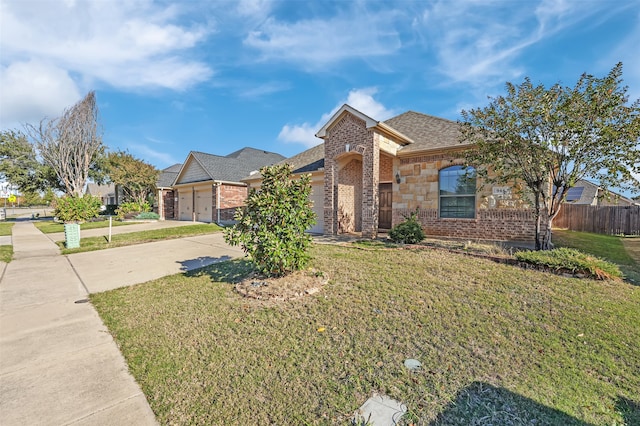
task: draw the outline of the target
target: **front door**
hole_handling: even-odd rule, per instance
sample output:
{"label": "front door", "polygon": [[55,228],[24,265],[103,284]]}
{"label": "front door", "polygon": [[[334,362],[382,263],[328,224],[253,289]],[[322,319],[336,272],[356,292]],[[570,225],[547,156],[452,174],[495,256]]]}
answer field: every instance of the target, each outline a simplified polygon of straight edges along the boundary
{"label": "front door", "polygon": [[379,212],[378,229],[386,230],[391,229],[392,219],[392,183],[381,183],[379,186]]}

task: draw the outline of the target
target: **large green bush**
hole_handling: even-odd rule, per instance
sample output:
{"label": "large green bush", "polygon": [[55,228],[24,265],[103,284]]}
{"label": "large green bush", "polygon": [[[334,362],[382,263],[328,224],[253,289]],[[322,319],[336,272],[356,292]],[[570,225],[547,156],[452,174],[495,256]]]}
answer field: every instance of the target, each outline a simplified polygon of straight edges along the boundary
{"label": "large green bush", "polygon": [[81,197],[68,195],[54,200],[54,215],[61,221],[68,223],[81,223],[98,216],[101,206],[101,201],[98,197],[94,197],[88,194]]}
{"label": "large green bush", "polygon": [[410,214],[410,216],[405,218],[405,221],[392,228],[389,233],[391,240],[397,243],[412,244],[418,243],[424,239],[425,235],[421,225],[417,218],[418,209],[416,211]]}
{"label": "large green bush", "polygon": [[281,276],[304,267],[309,259],[308,249],[311,243],[311,236],[304,232],[315,223],[316,218],[309,201],[311,189],[309,174],[293,180],[290,166],[286,164],[266,167],[261,170],[263,178],[261,189],[250,191],[245,208],[238,209],[235,216],[236,224],[232,227],[225,229],[225,240],[232,245],[240,245],[244,252],[248,254],[258,270],[269,276]]}
{"label": "large green bush", "polygon": [[544,266],[557,271],[567,271],[576,274],[582,274],[594,279],[611,279],[620,278],[622,274],[618,266],[614,264],[593,256],[584,253],[575,249],[565,248],[557,248],[552,250],[536,251],[524,251],[518,252],[514,255],[518,260],[536,265]]}
{"label": "large green bush", "polygon": [[118,219],[124,219],[126,215],[136,216],[141,213],[147,212],[151,212],[151,205],[147,202],[140,203],[135,201],[127,201],[129,202],[124,202],[119,205],[116,211]]}

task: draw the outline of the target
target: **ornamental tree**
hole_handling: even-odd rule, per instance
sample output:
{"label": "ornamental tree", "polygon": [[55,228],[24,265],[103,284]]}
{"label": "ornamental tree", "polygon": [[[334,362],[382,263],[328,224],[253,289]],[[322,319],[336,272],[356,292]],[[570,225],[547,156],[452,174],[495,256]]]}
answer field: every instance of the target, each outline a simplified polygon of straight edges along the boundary
{"label": "ornamental tree", "polygon": [[293,180],[291,167],[285,164],[261,168],[262,179],[261,189],[251,189],[245,207],[237,210],[235,216],[237,222],[234,226],[225,229],[225,239],[231,246],[239,245],[250,258],[258,270],[268,276],[282,276],[304,267],[310,258],[308,252],[312,239],[305,231],[317,221],[309,200],[311,190],[310,175],[305,175]]}
{"label": "ornamental tree", "polygon": [[[640,99],[628,104],[627,87],[622,85],[622,64],[618,63],[605,77],[599,78],[583,73],[574,87],[564,87],[557,83],[548,89],[541,85],[534,86],[527,77],[521,85],[506,83],[507,95],[491,98],[487,107],[462,111],[461,142],[475,144],[474,148],[468,151],[467,161],[475,166],[479,175],[488,183],[524,184],[524,190],[532,196],[536,221],[535,243],[536,249],[552,248],[551,237],[552,222],[559,212],[569,190],[581,178],[595,181],[605,188],[616,186],[624,189],[637,187],[640,173]],[[546,220],[546,231],[541,234],[541,222]]]}
{"label": "ornamental tree", "polygon": [[103,150],[101,131],[98,121],[98,111],[96,101],[95,92],[91,91],[83,99],[65,111],[61,117],[54,119],[43,119],[37,127],[30,124],[26,125],[26,129],[45,165],[52,169],[66,194],[78,197],[82,195],[90,170],[96,158]]}
{"label": "ornamental tree", "polygon": [[143,161],[135,157],[127,151],[110,152],[106,157],[103,166],[107,179],[122,189],[125,201],[131,201],[142,207],[147,201],[149,196],[154,194],[156,183],[158,178],[159,172],[154,166]]}

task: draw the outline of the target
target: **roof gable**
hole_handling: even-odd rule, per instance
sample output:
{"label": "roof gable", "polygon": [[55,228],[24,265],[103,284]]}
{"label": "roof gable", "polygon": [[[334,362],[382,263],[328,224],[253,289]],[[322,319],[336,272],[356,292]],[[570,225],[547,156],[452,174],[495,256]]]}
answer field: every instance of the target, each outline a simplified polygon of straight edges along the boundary
{"label": "roof gable", "polygon": [[345,104],[337,110],[327,122],[315,135],[317,137],[323,139],[326,135],[327,130],[345,114],[349,113],[360,119],[365,122],[367,128],[375,127],[379,122],[352,107],[347,104]]}
{"label": "roof gable", "polygon": [[252,148],[244,148],[225,157],[196,151],[192,151],[187,158],[175,181],[175,184],[193,183],[206,181],[241,182],[241,179],[248,175],[252,171],[263,167],[267,165],[271,165],[285,158],[282,155]]}

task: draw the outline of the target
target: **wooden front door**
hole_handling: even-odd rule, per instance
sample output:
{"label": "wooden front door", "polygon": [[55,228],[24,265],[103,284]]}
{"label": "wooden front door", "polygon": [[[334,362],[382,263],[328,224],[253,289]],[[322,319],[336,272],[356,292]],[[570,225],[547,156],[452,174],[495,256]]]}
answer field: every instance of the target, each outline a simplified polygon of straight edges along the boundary
{"label": "wooden front door", "polygon": [[391,229],[392,221],[392,183],[381,183],[379,186],[379,210],[378,229]]}

